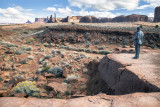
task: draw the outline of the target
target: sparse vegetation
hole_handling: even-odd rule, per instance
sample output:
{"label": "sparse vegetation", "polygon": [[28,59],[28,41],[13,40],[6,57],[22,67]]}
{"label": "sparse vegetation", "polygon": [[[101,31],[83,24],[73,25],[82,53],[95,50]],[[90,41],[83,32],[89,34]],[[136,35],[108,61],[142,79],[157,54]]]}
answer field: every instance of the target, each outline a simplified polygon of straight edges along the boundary
{"label": "sparse vegetation", "polygon": [[16,49],[18,50],[13,50],[16,55],[21,55],[23,53],[22,50],[18,49],[20,50]]}
{"label": "sparse vegetation", "polygon": [[67,87],[67,92],[66,90],[65,95],[71,95],[71,86],[69,84]]}
{"label": "sparse vegetation", "polygon": [[159,28],[159,25],[156,25],[155,28]]}
{"label": "sparse vegetation", "polygon": [[75,23],[73,22],[70,23],[73,25],[75,25]]}
{"label": "sparse vegetation", "polygon": [[58,99],[62,99],[62,93],[61,92],[57,92],[56,97]]}
{"label": "sparse vegetation", "polygon": [[34,38],[30,37],[28,40],[28,42],[29,44],[34,42]]}
{"label": "sparse vegetation", "polygon": [[61,77],[63,72],[63,68],[59,66],[55,66],[57,67],[50,68],[48,71],[48,73],[52,73],[56,75],[57,77]]}
{"label": "sparse vegetation", "polygon": [[48,72],[48,70],[52,67],[49,66],[47,66],[43,68],[42,72]]}
{"label": "sparse vegetation", "polygon": [[17,93],[24,93],[28,95],[29,96],[36,96],[37,97],[39,93],[39,89],[37,87],[35,82],[29,81],[24,81],[19,83],[15,86],[17,87],[14,87],[14,91]]}
{"label": "sparse vegetation", "polygon": [[26,31],[22,32],[25,34],[28,34],[28,32]]}
{"label": "sparse vegetation", "polygon": [[0,75],[0,82],[4,80],[3,79]]}

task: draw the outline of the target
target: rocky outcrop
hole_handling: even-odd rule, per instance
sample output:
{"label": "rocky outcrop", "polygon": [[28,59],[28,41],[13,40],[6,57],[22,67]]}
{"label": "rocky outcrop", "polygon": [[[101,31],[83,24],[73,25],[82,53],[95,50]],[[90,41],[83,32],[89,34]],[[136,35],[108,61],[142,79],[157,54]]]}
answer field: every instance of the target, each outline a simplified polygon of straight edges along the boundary
{"label": "rocky outcrop", "polygon": [[92,16],[85,16],[81,18],[80,21],[80,22],[91,23],[92,23]]}
{"label": "rocky outcrop", "polygon": [[69,17],[68,15],[67,20],[67,22],[80,22],[80,19],[83,17],[81,16],[75,16]]}
{"label": "rocky outcrop", "polygon": [[139,15],[134,14],[126,16],[123,15],[116,17],[112,19],[112,22],[134,22],[141,21],[148,22],[148,16],[144,15]]}
{"label": "rocky outcrop", "polygon": [[160,59],[160,55],[159,51],[155,52],[144,53],[140,55],[140,59],[136,60],[132,58],[135,55],[131,54],[112,54],[108,55],[102,59],[99,65],[98,69],[103,79],[114,92],[116,95],[119,94],[126,94],[136,92],[160,92],[159,75],[160,77],[160,62],[159,64]]}
{"label": "rocky outcrop", "polygon": [[160,22],[160,6],[155,8],[154,17],[154,22]]}
{"label": "rocky outcrop", "polygon": [[48,23],[53,23],[53,21],[52,14],[47,22]]}
{"label": "rocky outcrop", "polygon": [[28,20],[26,23],[31,24],[32,22]]}
{"label": "rocky outcrop", "polygon": [[46,18],[35,18],[35,22],[38,23],[46,23],[48,19]]}
{"label": "rocky outcrop", "polygon": [[19,106],[28,107],[65,107],[159,107],[160,105],[160,100],[159,102],[160,94],[160,93],[137,93],[133,94],[118,96],[109,96],[104,94],[100,94],[95,96],[91,96],[79,98],[67,100],[53,99],[45,99],[27,98],[29,99],[23,98],[18,98],[12,97],[0,98],[0,106],[3,107],[21,107]]}
{"label": "rocky outcrop", "polygon": [[[133,32],[129,32],[123,31],[123,29],[120,31],[114,30],[116,31],[107,30],[103,28],[94,27],[87,27],[76,25],[72,26],[67,26],[55,27],[51,27],[47,30],[45,31],[41,34],[39,34],[38,38],[41,39],[41,38],[46,42],[51,43],[49,42],[60,43],[66,42],[73,43],[80,43],[85,42],[84,39],[88,39],[87,41],[88,41],[94,44],[97,40],[96,38],[102,38],[100,39],[99,39],[101,43],[108,42],[116,44],[126,45],[130,45],[133,44],[132,38],[133,39],[135,35],[135,33]],[[149,30],[149,33],[146,33],[145,31],[144,41],[143,45],[149,47],[154,48],[152,49],[160,48],[160,37],[159,33],[151,33]],[[55,36],[50,36],[50,35],[54,35]],[[97,36],[100,35],[102,36]],[[86,37],[87,34],[87,38]]]}

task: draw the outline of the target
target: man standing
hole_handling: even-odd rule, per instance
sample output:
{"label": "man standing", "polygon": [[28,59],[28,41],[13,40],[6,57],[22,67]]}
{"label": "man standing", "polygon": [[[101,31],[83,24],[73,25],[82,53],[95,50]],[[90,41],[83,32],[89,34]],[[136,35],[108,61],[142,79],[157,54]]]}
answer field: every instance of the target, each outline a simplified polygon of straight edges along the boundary
{"label": "man standing", "polygon": [[135,55],[134,59],[138,59],[139,57],[140,49],[140,45],[142,45],[143,41],[144,33],[142,32],[140,27],[137,27],[136,37],[134,37],[135,45]]}

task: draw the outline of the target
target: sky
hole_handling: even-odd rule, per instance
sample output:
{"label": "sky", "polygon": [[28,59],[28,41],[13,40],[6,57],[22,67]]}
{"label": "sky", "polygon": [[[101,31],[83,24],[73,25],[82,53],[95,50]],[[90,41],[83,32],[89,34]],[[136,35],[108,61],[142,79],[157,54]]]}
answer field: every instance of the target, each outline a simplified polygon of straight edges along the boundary
{"label": "sky", "polygon": [[63,18],[69,16],[88,16],[105,17],[112,18],[120,15],[124,15],[137,14],[146,15],[150,17],[154,17],[154,10],[159,4],[160,6],[160,0],[0,0],[0,23],[24,23],[28,20],[29,20],[34,23],[35,18],[44,18],[48,16],[53,15],[56,13],[57,17],[61,17]]}

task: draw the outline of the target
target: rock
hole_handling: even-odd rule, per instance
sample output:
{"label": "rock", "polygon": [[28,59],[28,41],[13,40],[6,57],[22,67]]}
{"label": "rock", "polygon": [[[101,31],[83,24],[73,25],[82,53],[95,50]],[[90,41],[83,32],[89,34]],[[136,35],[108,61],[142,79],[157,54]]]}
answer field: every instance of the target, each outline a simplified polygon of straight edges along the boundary
{"label": "rock", "polygon": [[91,44],[89,43],[91,42],[87,42],[86,44],[86,48],[89,48]]}
{"label": "rock", "polygon": [[46,59],[42,58],[39,60],[39,64],[40,64]]}
{"label": "rock", "polygon": [[16,76],[18,77],[13,77],[13,78],[9,80],[9,84],[12,86],[15,86],[20,82],[27,80],[21,77]]}
{"label": "rock", "polygon": [[66,78],[68,75],[68,69],[65,69],[63,72],[62,76]]}
{"label": "rock", "polygon": [[0,97],[5,97],[7,94],[7,90],[0,90]]}
{"label": "rock", "polygon": [[49,64],[49,61],[44,61],[46,62],[43,62],[42,66],[45,67]]}
{"label": "rock", "polygon": [[41,75],[37,75],[39,76],[35,78],[36,83],[37,82],[46,81],[46,78]]}
{"label": "rock", "polygon": [[154,17],[154,22],[160,22],[160,6],[155,8]]}
{"label": "rock", "polygon": [[55,76],[55,74],[49,73],[45,73],[45,77],[48,78],[56,77]]}
{"label": "rock", "polygon": [[46,55],[44,58],[44,61],[46,59],[50,59],[52,57],[50,55]]}
{"label": "rock", "polygon": [[28,94],[22,93],[14,93],[14,96],[17,97],[24,97]]}
{"label": "rock", "polygon": [[144,15],[143,15],[131,14],[133,15],[123,16],[125,15],[118,16],[112,19],[112,22],[134,22],[141,21],[148,22],[148,16]]}
{"label": "rock", "polygon": [[39,68],[36,73],[37,74],[43,73],[41,72],[43,71],[42,68]]}
{"label": "rock", "polygon": [[27,48],[26,51],[31,51],[32,49],[31,45],[30,47]]}
{"label": "rock", "polygon": [[130,48],[129,53],[134,53],[135,52],[132,48],[131,50]]}
{"label": "rock", "polygon": [[100,40],[96,40],[98,41],[94,42],[95,45],[98,45],[100,42]]}
{"label": "rock", "polygon": [[110,53],[111,52],[103,50],[98,53],[101,54],[106,55]]}
{"label": "rock", "polygon": [[63,94],[65,93],[66,90],[67,92],[67,85],[65,84],[61,84],[56,82],[52,82],[47,85],[47,86],[52,88],[55,93],[61,92],[59,93]]}
{"label": "rock", "polygon": [[113,49],[116,51],[120,51],[120,49],[118,48]]}
{"label": "rock", "polygon": [[45,93],[40,93],[40,96],[42,97],[46,97],[49,96]]}
{"label": "rock", "polygon": [[[136,92],[158,92],[160,91],[159,76],[156,74],[159,74],[160,70],[159,61],[159,52],[151,52],[147,53],[140,54],[140,59],[137,60],[133,59],[134,55],[132,54],[110,54],[105,57],[101,60],[99,64],[98,69],[102,78],[108,85],[110,87],[114,90],[114,94],[126,94]],[[123,68],[125,69],[120,70],[118,69]],[[154,60],[154,64],[149,62],[153,62]]]}
{"label": "rock", "polygon": [[19,62],[22,64],[27,64],[27,59],[24,59]]}
{"label": "rock", "polygon": [[29,61],[30,60],[33,60],[35,58],[32,56],[28,56]]}
{"label": "rock", "polygon": [[160,94],[160,93],[135,93],[133,94],[124,95],[118,96],[111,96],[104,94],[99,94],[95,96],[80,97],[80,98],[66,100],[62,99],[45,99],[27,98],[7,97],[1,97],[0,100],[1,107],[22,107],[20,106],[27,107],[52,107],[50,106],[59,107],[112,107],[110,106],[117,107],[138,107],[136,106],[143,107],[159,107],[160,105],[160,100],[159,102]]}
{"label": "rock", "polygon": [[120,53],[128,53],[128,51],[124,49],[120,51],[122,52]]}
{"label": "rock", "polygon": [[4,53],[8,54],[13,54],[14,53],[13,50],[9,50]]}
{"label": "rock", "polygon": [[106,47],[102,46],[97,49],[99,50],[104,50],[104,48]]}

